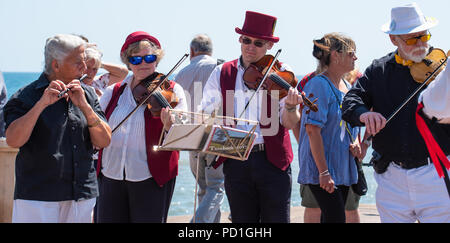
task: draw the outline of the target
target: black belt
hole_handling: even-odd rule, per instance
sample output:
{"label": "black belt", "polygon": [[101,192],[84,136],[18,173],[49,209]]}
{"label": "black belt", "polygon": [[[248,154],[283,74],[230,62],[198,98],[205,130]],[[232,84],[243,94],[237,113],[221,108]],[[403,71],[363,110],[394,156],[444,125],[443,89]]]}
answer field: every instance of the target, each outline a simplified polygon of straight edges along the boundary
{"label": "black belt", "polygon": [[432,163],[429,157],[425,160],[420,162],[411,163],[407,163],[403,162],[393,161],[393,163],[397,164],[399,166],[404,169],[411,169],[418,168],[423,166],[428,165]]}
{"label": "black belt", "polygon": [[251,151],[252,153],[255,152],[261,152],[265,150],[265,148],[264,144],[255,144]]}

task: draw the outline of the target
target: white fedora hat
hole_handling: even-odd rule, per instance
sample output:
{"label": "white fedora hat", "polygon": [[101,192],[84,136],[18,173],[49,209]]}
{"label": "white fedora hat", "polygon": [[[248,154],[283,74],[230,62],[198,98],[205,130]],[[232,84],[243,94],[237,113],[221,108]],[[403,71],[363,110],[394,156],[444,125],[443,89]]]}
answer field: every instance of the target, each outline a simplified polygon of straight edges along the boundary
{"label": "white fedora hat", "polygon": [[412,3],[401,7],[396,7],[391,10],[391,22],[384,24],[381,28],[382,31],[388,34],[399,35],[419,32],[430,29],[438,24],[438,20],[434,18],[430,17],[425,17],[420,9],[416,3]]}

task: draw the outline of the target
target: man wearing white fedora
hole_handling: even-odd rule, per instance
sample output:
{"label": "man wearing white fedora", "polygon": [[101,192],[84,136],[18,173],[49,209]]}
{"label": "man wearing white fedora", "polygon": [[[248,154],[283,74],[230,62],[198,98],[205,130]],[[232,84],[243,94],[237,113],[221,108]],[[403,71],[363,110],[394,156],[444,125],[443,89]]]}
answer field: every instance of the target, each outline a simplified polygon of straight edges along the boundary
{"label": "man wearing white fedora", "polygon": [[[393,8],[391,12],[391,21],[382,26],[382,31],[386,33],[397,50],[379,59],[373,61],[354,87],[346,95],[343,102],[343,118],[353,126],[366,126],[366,131],[373,136],[373,146],[374,152],[372,160],[375,171],[375,178],[378,185],[376,193],[376,203],[382,222],[450,222],[450,202],[445,183],[438,175],[428,152],[427,146],[416,125],[416,112],[418,105],[418,94],[409,102],[386,124],[386,120],[421,84],[415,81],[411,75],[409,67],[415,63],[421,62],[428,54],[431,47],[427,44],[431,37],[429,29],[437,25],[438,21],[433,18],[425,17],[415,2],[409,5]],[[432,134],[438,134],[436,141],[442,149],[444,157],[450,158],[450,124],[432,123],[428,117],[424,117],[430,129]]]}

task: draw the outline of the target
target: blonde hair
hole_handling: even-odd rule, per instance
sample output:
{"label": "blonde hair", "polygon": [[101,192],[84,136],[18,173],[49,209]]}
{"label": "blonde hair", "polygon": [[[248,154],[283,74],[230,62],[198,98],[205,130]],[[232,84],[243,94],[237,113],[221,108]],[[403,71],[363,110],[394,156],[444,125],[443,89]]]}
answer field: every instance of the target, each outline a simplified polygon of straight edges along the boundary
{"label": "blonde hair", "polygon": [[356,45],[354,41],[350,38],[340,33],[335,32],[324,35],[324,37],[318,40],[313,40],[314,45],[313,50],[313,55],[319,62],[315,73],[322,73],[327,69],[330,64],[330,56],[332,51],[336,51],[342,53],[346,53],[350,51],[354,51],[356,49]]}
{"label": "blonde hair", "polygon": [[153,53],[157,56],[156,65],[157,65],[164,56],[164,51],[161,49],[155,44],[149,40],[145,39],[140,41],[130,44],[126,50],[121,54],[121,61],[127,66],[129,70],[131,70],[129,64],[130,66],[128,59],[130,57],[134,54],[139,52],[144,49],[148,48],[153,51]]}

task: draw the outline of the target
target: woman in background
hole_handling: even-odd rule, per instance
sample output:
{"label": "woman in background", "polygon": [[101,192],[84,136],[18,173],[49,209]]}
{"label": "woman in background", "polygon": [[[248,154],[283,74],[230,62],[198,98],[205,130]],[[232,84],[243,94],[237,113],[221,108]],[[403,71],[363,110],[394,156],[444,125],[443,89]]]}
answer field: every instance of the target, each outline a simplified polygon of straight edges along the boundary
{"label": "woman in background", "polygon": [[346,223],[345,210],[345,205],[350,185],[357,183],[357,171],[354,156],[361,156],[361,149],[358,143],[353,143],[353,139],[357,136],[359,130],[352,128],[342,121],[340,106],[344,95],[350,88],[350,84],[343,79],[345,74],[354,70],[356,58],[355,54],[356,48],[354,41],[349,38],[338,33],[326,34],[321,40],[314,41],[316,52],[314,56],[319,60],[319,66],[323,73],[319,73],[305,85],[304,92],[319,98],[317,102],[320,111],[306,113],[306,108],[302,113],[299,137],[299,150],[298,154],[300,169],[298,183],[308,185],[318,203],[321,210],[321,223],[334,222]]}

